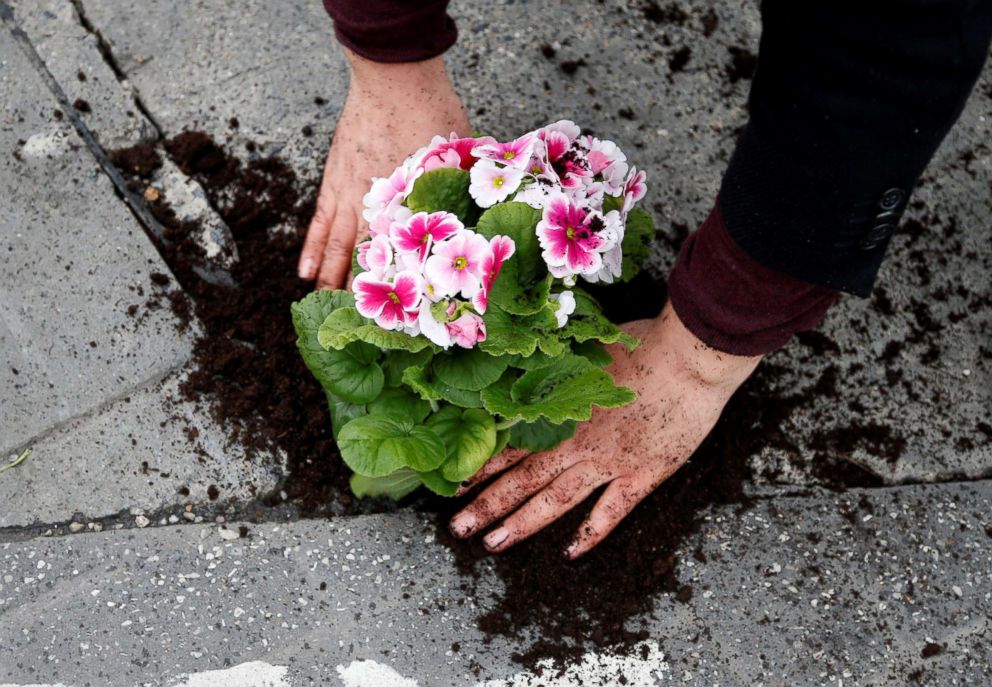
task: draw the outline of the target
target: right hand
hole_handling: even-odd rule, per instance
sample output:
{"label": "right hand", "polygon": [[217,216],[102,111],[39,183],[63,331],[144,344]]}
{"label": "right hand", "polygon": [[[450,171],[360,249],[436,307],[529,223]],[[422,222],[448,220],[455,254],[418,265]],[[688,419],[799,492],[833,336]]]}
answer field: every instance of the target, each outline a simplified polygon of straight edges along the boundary
{"label": "right hand", "polygon": [[349,91],[335,130],[325,166],[315,214],[310,224],[298,266],[298,275],[305,280],[317,279],[317,289],[343,289],[350,269],[354,245],[368,233],[367,224],[362,218],[362,198],[370,189],[372,176],[387,177],[407,156],[428,143],[433,135],[469,135],[471,130],[464,108],[448,77],[441,57],[420,62],[393,64],[371,62],[345,50],[352,68]]}

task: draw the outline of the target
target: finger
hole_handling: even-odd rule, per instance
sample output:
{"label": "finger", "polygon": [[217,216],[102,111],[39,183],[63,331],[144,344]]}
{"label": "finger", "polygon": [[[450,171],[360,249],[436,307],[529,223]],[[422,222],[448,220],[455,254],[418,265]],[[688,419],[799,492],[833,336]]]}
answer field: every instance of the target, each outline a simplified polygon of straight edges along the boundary
{"label": "finger", "polygon": [[335,204],[332,195],[328,201],[318,203],[317,209],[308,229],[298,265],[298,274],[301,279],[311,280],[316,277],[328,238],[335,213]]}
{"label": "finger", "polygon": [[324,251],[323,259],[318,276],[317,283],[317,289],[338,289],[344,286],[346,276],[351,266],[351,259],[354,248],[357,228],[357,216],[352,212],[343,209],[336,214]]}
{"label": "finger", "polygon": [[501,477],[479,494],[471,504],[457,514],[450,523],[451,532],[459,537],[467,537],[515,509],[522,502],[545,486],[574,462],[559,452],[533,454]]}
{"label": "finger", "polygon": [[484,537],[485,547],[492,552],[499,552],[529,537],[545,527],[583,501],[600,485],[607,480],[590,462],[580,462],[567,469],[559,475],[546,487],[530,499],[511,515],[497,528]]}
{"label": "finger", "polygon": [[528,456],[530,452],[524,449],[507,448],[489,460],[476,474],[465,480],[455,496],[462,496],[474,487],[487,480],[492,476],[513,466]]}
{"label": "finger", "polygon": [[585,554],[603,540],[631,511],[635,506],[653,490],[654,485],[649,477],[635,479],[625,477],[614,480],[605,490],[586,519],[579,528],[575,537],[565,550],[566,558],[575,559]]}

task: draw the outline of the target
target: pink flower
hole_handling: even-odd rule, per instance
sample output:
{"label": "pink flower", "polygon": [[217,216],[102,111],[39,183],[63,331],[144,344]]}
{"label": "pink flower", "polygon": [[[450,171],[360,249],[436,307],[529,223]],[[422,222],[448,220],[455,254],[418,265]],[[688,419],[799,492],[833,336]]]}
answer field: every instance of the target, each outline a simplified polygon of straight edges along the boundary
{"label": "pink flower", "polygon": [[472,298],[479,289],[483,274],[482,267],[483,261],[490,252],[489,244],[483,236],[468,230],[463,230],[450,238],[435,245],[431,255],[425,262],[424,273],[441,297],[454,295],[460,293],[466,299]]}
{"label": "pink flower", "polygon": [[547,153],[548,162],[554,174],[554,179],[565,189],[574,189],[580,187],[585,179],[592,176],[588,163],[576,148],[572,145],[573,141],[565,134],[559,131],[546,131],[543,138]]}
{"label": "pink flower", "polygon": [[473,348],[477,342],[486,341],[487,335],[485,324],[482,318],[477,314],[465,312],[455,320],[446,324],[446,327],[450,336],[456,344],[464,348]]}
{"label": "pink flower", "polygon": [[358,245],[357,261],[363,269],[373,274],[380,279],[384,277],[387,269],[392,262],[393,253],[388,238],[384,235],[378,235]]}
{"label": "pink flower", "polygon": [[479,146],[473,149],[472,153],[480,158],[494,161],[516,169],[526,169],[531,159],[535,144],[537,140],[533,134],[527,134],[510,142],[502,143],[495,142]]}
{"label": "pink flower", "polygon": [[421,160],[420,165],[426,172],[440,167],[457,168],[469,171],[479,158],[474,153],[474,149],[481,145],[496,144],[495,139],[489,136],[459,138],[452,132],[448,140],[438,136],[433,139],[429,148]]}
{"label": "pink flower", "polygon": [[600,235],[600,231],[606,228],[604,221],[598,214],[590,212],[572,202],[563,195],[555,195],[543,212],[542,220],[537,224],[536,230],[543,253],[544,259],[554,273],[591,274],[597,272],[602,264],[601,251],[608,248],[606,237]]}
{"label": "pink flower", "polygon": [[397,274],[392,283],[380,280],[372,272],[364,272],[355,277],[352,287],[355,294],[357,311],[363,316],[375,320],[376,324],[385,329],[395,330],[414,323],[417,317],[417,307],[421,299],[420,280],[419,276],[413,272],[405,271]]}
{"label": "pink flower", "polygon": [[380,213],[385,212],[389,214],[409,195],[417,178],[423,173],[423,168],[414,166],[409,158],[404,164],[396,168],[390,176],[385,178],[374,178],[370,191],[363,198],[363,218],[368,222],[372,223]]}
{"label": "pink flower", "polygon": [[469,189],[470,195],[480,207],[487,208],[508,198],[510,194],[517,190],[525,174],[523,170],[512,167],[500,167],[491,160],[486,159],[480,161],[473,166],[470,172],[471,178]]}
{"label": "pink flower", "polygon": [[633,208],[634,204],[643,198],[646,193],[646,175],[644,171],[638,171],[635,166],[631,166],[629,175],[624,185],[624,189],[623,214],[625,215]]}
{"label": "pink flower", "polygon": [[394,223],[390,231],[393,245],[399,252],[417,253],[420,262],[424,261],[433,243],[445,240],[465,227],[455,215],[445,212],[438,212],[432,213],[420,212],[413,215],[404,224]]}
{"label": "pink flower", "polygon": [[512,239],[506,236],[498,235],[489,240],[490,251],[484,258],[481,265],[482,276],[480,289],[473,297],[472,302],[477,311],[481,314],[485,314],[488,304],[489,293],[499,274],[504,262],[514,254],[515,245]]}

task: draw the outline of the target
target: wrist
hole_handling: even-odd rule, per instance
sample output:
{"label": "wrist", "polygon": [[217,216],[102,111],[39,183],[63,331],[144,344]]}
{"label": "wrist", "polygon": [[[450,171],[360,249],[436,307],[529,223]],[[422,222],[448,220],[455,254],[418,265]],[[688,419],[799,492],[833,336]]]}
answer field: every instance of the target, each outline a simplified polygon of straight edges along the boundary
{"label": "wrist", "polygon": [[677,315],[669,301],[654,322],[645,342],[652,356],[663,356],[668,358],[665,369],[670,370],[674,368],[680,376],[696,385],[732,394],[751,374],[764,356],[744,356],[732,355],[710,347],[688,329]]}
{"label": "wrist", "polygon": [[438,57],[416,62],[388,63],[369,60],[347,49],[345,50],[351,69],[350,90],[360,93],[388,95],[394,98],[400,93],[417,93],[421,95],[442,90],[453,91],[442,58]]}

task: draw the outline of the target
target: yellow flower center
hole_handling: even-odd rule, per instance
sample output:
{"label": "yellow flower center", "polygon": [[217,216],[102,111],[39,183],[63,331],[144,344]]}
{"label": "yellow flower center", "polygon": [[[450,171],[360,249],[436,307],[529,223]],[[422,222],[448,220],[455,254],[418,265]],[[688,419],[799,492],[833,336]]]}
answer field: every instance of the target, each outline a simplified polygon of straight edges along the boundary
{"label": "yellow flower center", "polygon": [[501,188],[504,183],[504,178],[500,176],[493,178],[492,183],[495,188]]}
{"label": "yellow flower center", "polygon": [[421,239],[421,243],[422,245],[426,245],[430,237],[430,233],[425,233]]}
{"label": "yellow flower center", "polygon": [[509,160],[514,158],[516,157],[516,153],[512,151],[505,151],[503,154],[503,159]]}
{"label": "yellow flower center", "polygon": [[394,304],[400,304],[400,300],[398,296],[394,291],[390,291],[388,294],[389,298],[391,299]]}
{"label": "yellow flower center", "polygon": [[453,263],[453,267],[458,270],[464,270],[467,266],[468,262],[465,257],[457,257]]}
{"label": "yellow flower center", "polygon": [[571,239],[575,239],[576,230],[575,228],[570,226],[566,230],[566,234],[567,238]]}
{"label": "yellow flower center", "polygon": [[540,174],[542,170],[541,169],[538,165],[534,165],[530,170],[532,174],[536,175]]}

